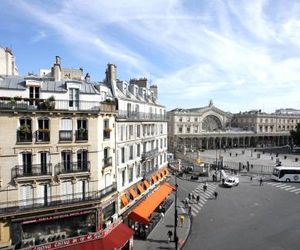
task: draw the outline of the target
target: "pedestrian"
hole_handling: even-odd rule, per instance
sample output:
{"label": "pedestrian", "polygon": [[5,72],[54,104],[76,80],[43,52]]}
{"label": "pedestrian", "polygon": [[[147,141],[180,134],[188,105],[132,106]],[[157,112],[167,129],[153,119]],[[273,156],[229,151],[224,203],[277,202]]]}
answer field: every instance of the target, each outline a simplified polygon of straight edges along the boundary
{"label": "pedestrian", "polygon": [[170,243],[173,233],[170,229],[167,234],[168,234],[168,243]]}
{"label": "pedestrian", "polygon": [[254,180],[253,179],[252,175],[251,177],[250,175],[250,181]]}
{"label": "pedestrian", "polygon": [[191,200],[192,196],[192,194],[190,192],[188,195],[189,200]]}
{"label": "pedestrian", "polygon": [[180,215],[180,220],[181,228],[183,226],[184,222],[184,215],[182,215],[184,214]]}
{"label": "pedestrian", "polygon": [[192,212],[192,208],[190,204],[188,207],[188,213],[191,217]]}
{"label": "pedestrian", "polygon": [[207,184],[205,183],[203,187],[203,191],[206,192],[207,188]]}
{"label": "pedestrian", "polygon": [[201,202],[200,201],[200,195],[198,193],[197,198],[197,203]]}
{"label": "pedestrian", "polygon": [[263,184],[263,180],[261,176],[259,182],[260,182],[260,186],[264,185]]}
{"label": "pedestrian", "polygon": [[196,198],[194,192],[192,195],[193,200],[197,199]]}
{"label": "pedestrian", "polygon": [[214,193],[215,200],[216,200],[218,196],[218,192],[216,190]]}
{"label": "pedestrian", "polygon": [[161,212],[161,222],[164,223],[164,214],[165,213]]}

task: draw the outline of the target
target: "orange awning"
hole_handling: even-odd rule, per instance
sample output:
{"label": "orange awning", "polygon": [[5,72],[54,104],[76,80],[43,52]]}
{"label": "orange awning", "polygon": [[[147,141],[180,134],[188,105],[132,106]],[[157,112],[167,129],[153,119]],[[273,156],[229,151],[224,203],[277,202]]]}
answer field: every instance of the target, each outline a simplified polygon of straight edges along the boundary
{"label": "orange awning", "polygon": [[176,190],[168,183],[164,183],[154,192],[145,200],[140,203],[129,215],[128,218],[132,220],[137,221],[141,223],[148,224],[150,219],[150,217],[153,212],[169,194],[174,190]]}
{"label": "orange awning", "polygon": [[146,187],[147,190],[150,186],[147,180],[144,180],[144,183]]}
{"label": "orange awning", "polygon": [[160,180],[160,178],[161,178],[159,174],[156,174],[158,180]]}
{"label": "orange awning", "polygon": [[151,178],[152,180],[153,185],[157,180],[155,175],[154,174]]}
{"label": "orange awning", "polygon": [[129,191],[129,192],[133,198],[134,199],[138,196],[136,192],[132,187]]}
{"label": "orange awning", "polygon": [[163,171],[165,171],[165,175],[168,175],[169,173],[169,172],[167,168]]}
{"label": "orange awning", "polygon": [[159,171],[161,172],[159,173],[162,179],[163,175],[164,177],[163,171]]}
{"label": "orange awning", "polygon": [[144,191],[144,187],[143,189],[142,183],[139,183],[137,186],[138,189],[140,193],[143,193]]}
{"label": "orange awning", "polygon": [[129,203],[128,199],[125,193],[120,197],[122,202],[122,203],[124,207]]}

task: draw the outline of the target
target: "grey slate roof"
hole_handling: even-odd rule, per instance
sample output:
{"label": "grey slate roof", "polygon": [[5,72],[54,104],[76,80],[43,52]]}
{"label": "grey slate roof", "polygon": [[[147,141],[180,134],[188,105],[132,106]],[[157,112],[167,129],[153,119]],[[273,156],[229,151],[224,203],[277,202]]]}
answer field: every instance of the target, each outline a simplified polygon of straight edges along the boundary
{"label": "grey slate roof", "polygon": [[25,83],[25,81],[23,77],[17,76],[0,76],[0,89],[4,89],[21,90],[26,90]]}

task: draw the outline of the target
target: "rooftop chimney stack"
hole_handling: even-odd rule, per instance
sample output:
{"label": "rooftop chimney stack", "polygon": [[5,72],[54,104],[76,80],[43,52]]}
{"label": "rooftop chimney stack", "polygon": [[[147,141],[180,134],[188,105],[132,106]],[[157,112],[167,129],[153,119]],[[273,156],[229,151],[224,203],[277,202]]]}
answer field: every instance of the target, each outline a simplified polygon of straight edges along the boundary
{"label": "rooftop chimney stack", "polygon": [[152,90],[154,100],[157,100],[158,96],[158,90],[157,85],[151,85],[150,88],[151,92]]}
{"label": "rooftop chimney stack", "polygon": [[90,74],[88,73],[86,73],[85,80],[87,82],[91,81],[90,80]]}
{"label": "rooftop chimney stack", "polygon": [[107,65],[106,76],[107,79],[106,80],[111,83],[114,82],[116,82],[116,66],[113,64],[109,64]]}
{"label": "rooftop chimney stack", "polygon": [[55,57],[55,62],[52,69],[53,76],[55,81],[61,81],[61,58],[58,56]]}

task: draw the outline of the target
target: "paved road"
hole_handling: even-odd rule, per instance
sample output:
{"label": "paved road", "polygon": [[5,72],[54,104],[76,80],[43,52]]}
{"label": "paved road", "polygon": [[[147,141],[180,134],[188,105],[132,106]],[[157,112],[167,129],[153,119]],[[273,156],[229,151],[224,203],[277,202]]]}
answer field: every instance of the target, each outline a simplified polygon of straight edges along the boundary
{"label": "paved road", "polygon": [[230,250],[267,249],[274,250],[289,249],[294,250],[299,249],[300,225],[300,187],[300,183],[282,183],[283,185],[279,183],[264,182],[264,185],[260,187],[257,178],[251,182],[247,176],[241,176],[239,187],[229,188],[216,187],[220,197],[216,200],[207,200],[205,205],[194,219],[192,231],[191,235],[184,248],[186,250],[191,249],[216,250],[214,249]]}

